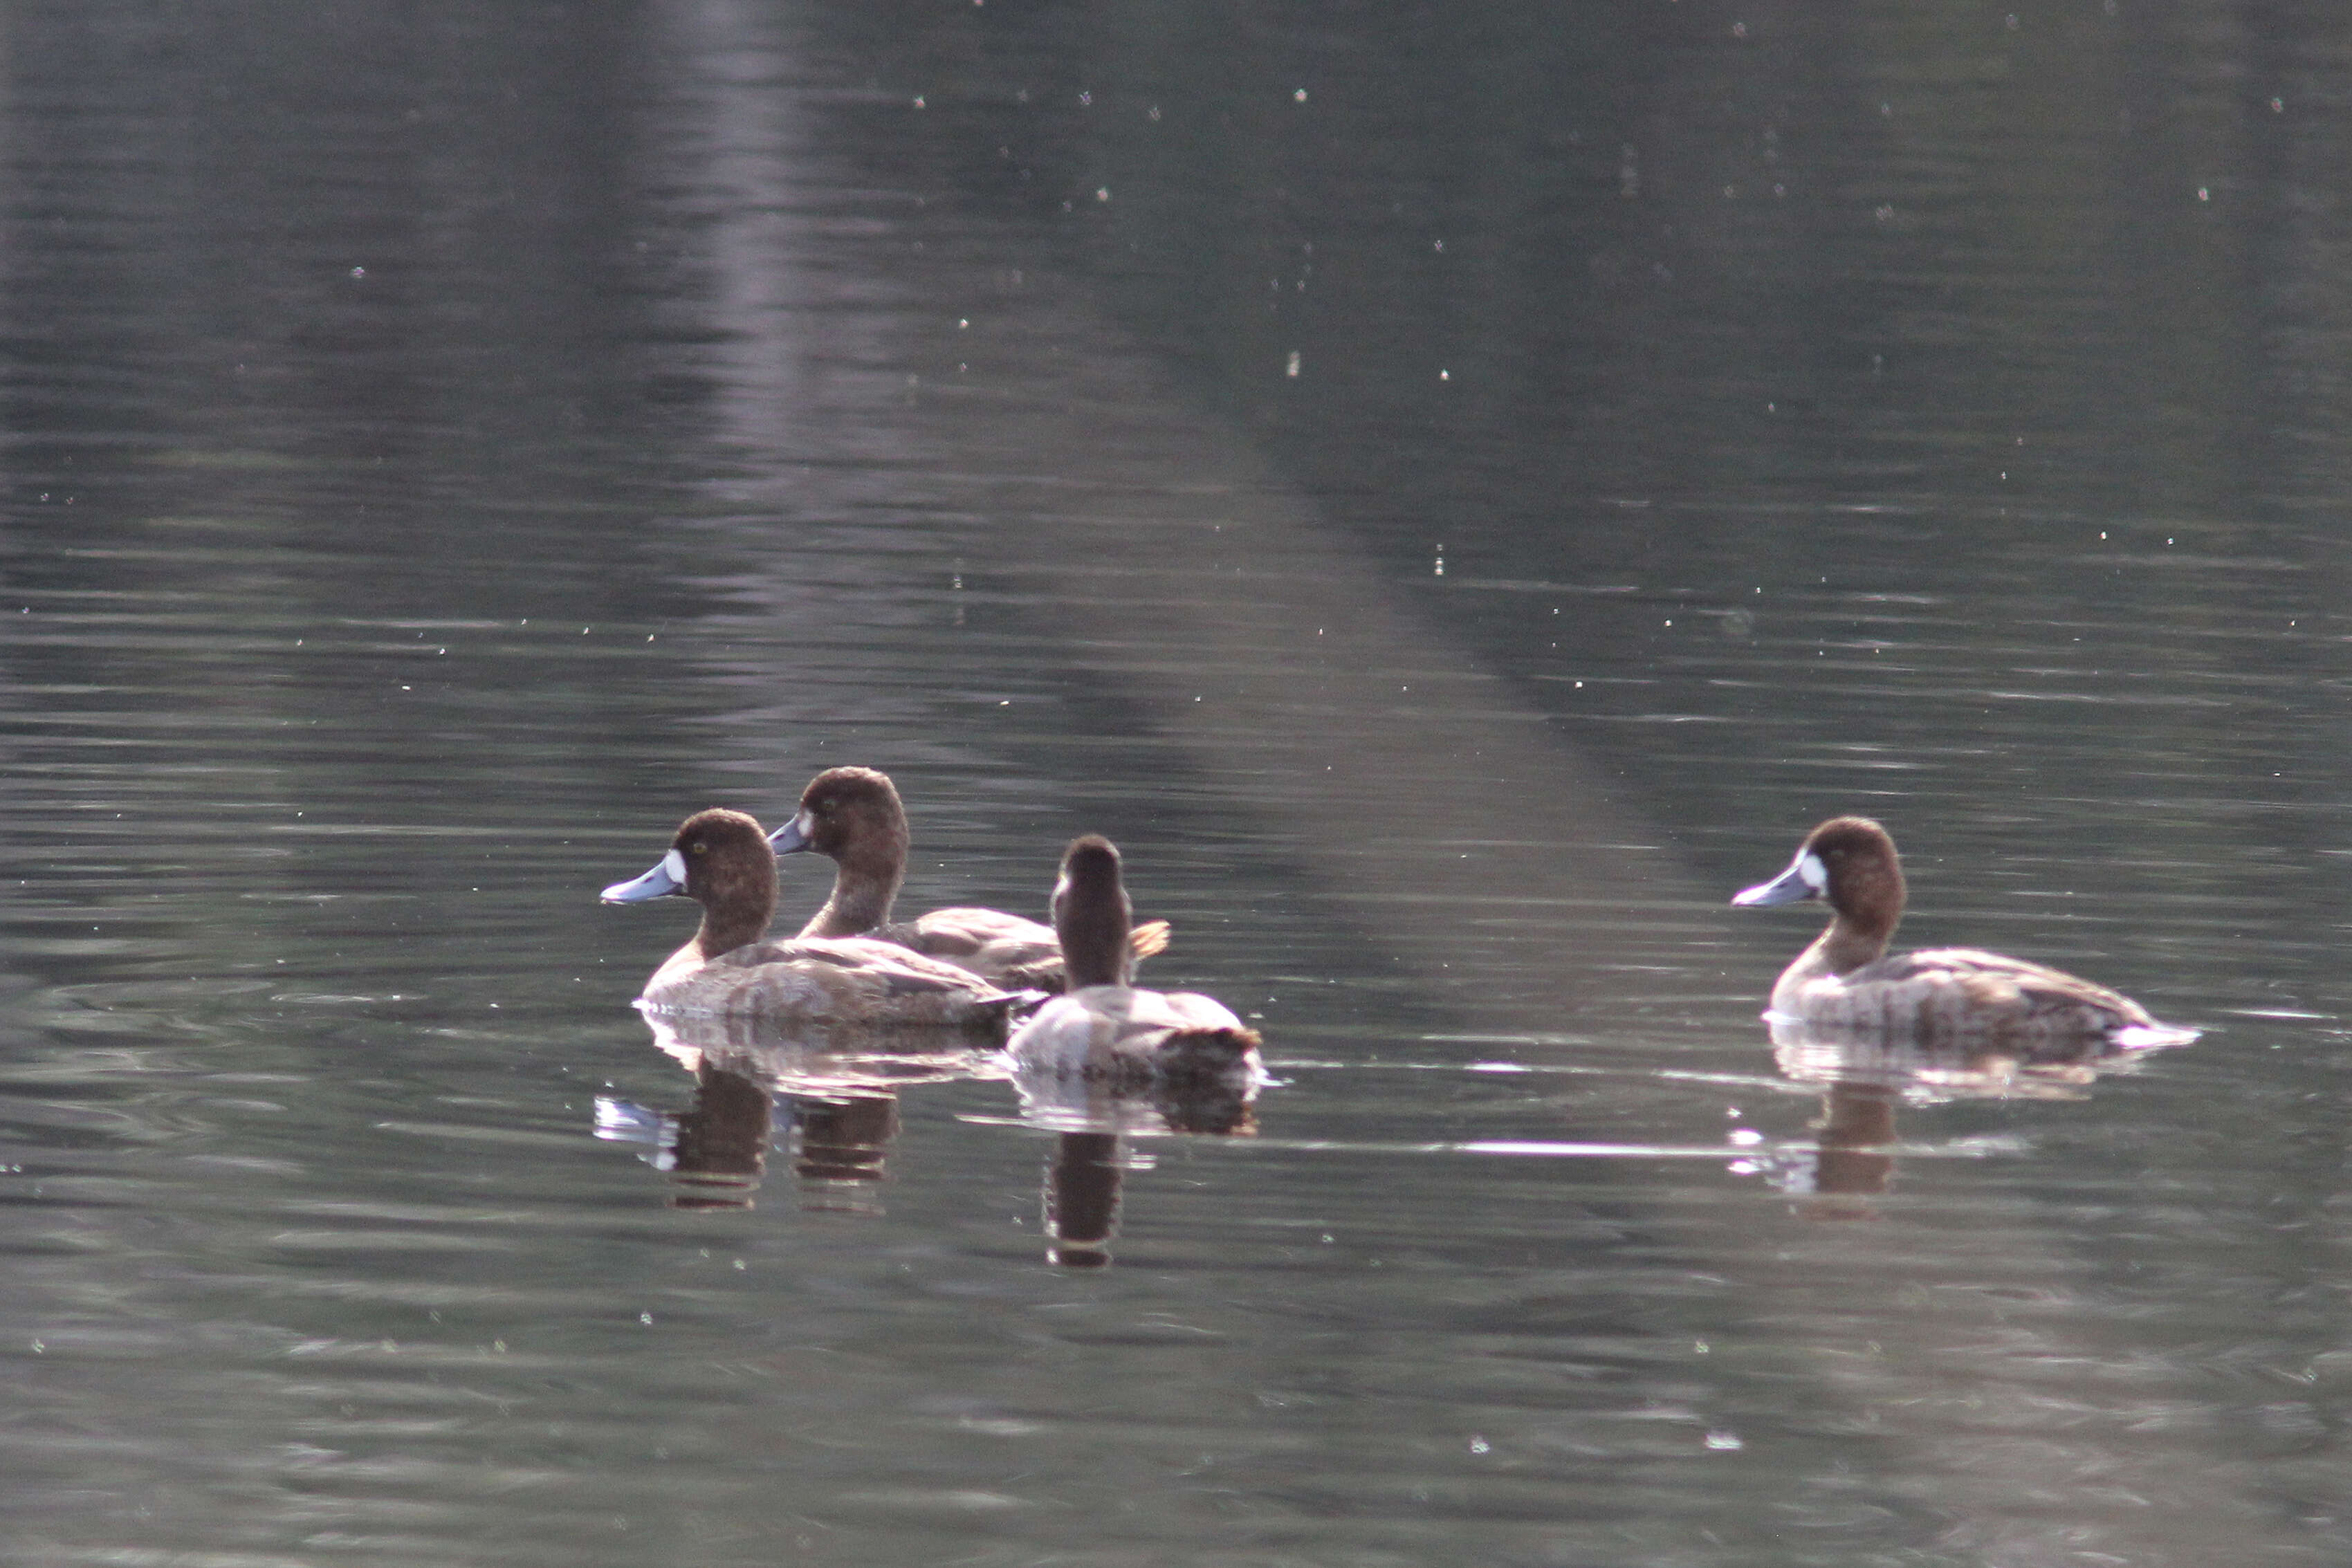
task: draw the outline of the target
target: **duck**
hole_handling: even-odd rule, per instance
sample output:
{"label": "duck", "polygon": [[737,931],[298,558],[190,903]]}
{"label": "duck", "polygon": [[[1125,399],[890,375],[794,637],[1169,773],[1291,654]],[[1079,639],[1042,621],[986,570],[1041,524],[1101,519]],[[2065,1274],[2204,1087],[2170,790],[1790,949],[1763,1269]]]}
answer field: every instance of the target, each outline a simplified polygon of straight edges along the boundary
{"label": "duck", "polygon": [[646,985],[637,1005],[648,1014],[856,1025],[942,1026],[1003,1036],[1015,1006],[1037,998],[1001,989],[966,970],[887,942],[855,937],[765,940],[777,900],[776,861],[764,829],[748,813],[716,807],[689,816],[678,829],[667,854],[642,876],[604,889],[604,904],[633,904],[669,895],[684,895],[702,905],[702,918],[695,936],[659,967]]}
{"label": "duck", "polygon": [[1121,857],[1109,839],[1087,833],[1066,846],[1051,907],[1069,988],[1034,1013],[1012,1037],[1005,1050],[1016,1075],[1083,1080],[1115,1092],[1186,1089],[1253,1092],[1264,1077],[1260,1035],[1206,995],[1136,988],[1132,984],[1135,957],[1131,936],[1131,906],[1122,881]]}
{"label": "duck", "polygon": [[2117,992],[2047,966],[1974,949],[1930,949],[1889,957],[1885,949],[1905,909],[1906,885],[1894,840],[1877,821],[1854,815],[1824,821],[1807,835],[1788,869],[1772,881],[1742,890],[1730,902],[1739,908],[1769,907],[1820,898],[1829,904],[1832,918],[1822,936],[1785,969],[1773,988],[1767,1019],[1846,1033],[1960,1045],[1999,1040],[2021,1049],[2027,1059],[2078,1052],[2087,1041],[2130,1049],[2185,1043],[2200,1031],[2160,1024],[2139,1004]]}
{"label": "duck", "polygon": [[[887,773],[865,767],[839,767],[822,771],[804,788],[796,814],[770,838],[778,855],[812,851],[835,862],[837,874],[830,897],[800,931],[803,938],[864,936],[888,942],[962,968],[1005,988],[1061,992],[1066,986],[1064,963],[1054,929],[1039,922],[992,909],[962,906],[934,910],[908,921],[891,921],[892,905],[905,878],[910,837],[901,798]],[[1135,927],[1129,937],[1138,961],[1163,951],[1170,936],[1166,921],[1155,921]]]}

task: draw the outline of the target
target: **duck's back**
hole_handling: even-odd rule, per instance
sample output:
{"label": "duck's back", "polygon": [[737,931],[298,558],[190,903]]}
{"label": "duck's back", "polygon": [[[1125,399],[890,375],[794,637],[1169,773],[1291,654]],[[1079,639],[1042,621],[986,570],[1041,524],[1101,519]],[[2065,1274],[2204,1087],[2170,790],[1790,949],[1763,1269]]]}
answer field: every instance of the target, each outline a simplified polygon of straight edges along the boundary
{"label": "duck's back", "polygon": [[[1007,988],[1060,991],[1065,986],[1064,962],[1055,932],[1046,925],[1003,912],[980,907],[950,907],[878,927],[871,935],[931,958],[950,964]],[[1169,928],[1164,920],[1136,926],[1130,939],[1138,959],[1155,955],[1166,946]]]}
{"label": "duck's back", "polygon": [[1018,1071],[1100,1081],[1111,1085],[1255,1075],[1260,1038],[1219,1002],[1195,993],[1167,993],[1107,985],[1084,988],[1051,1001],[1016,1032],[1007,1048]]}
{"label": "duck's back", "polygon": [[1774,1010],[1822,1026],[1915,1039],[2068,1042],[2134,1030],[2159,1030],[2147,1010],[2124,995],[2054,968],[1980,950],[1947,948],[1889,956],[1844,975],[1806,978],[1773,995]]}
{"label": "duck's back", "polygon": [[804,1019],[858,1024],[937,1025],[961,1028],[1002,1028],[1014,998],[959,967],[885,941],[856,938],[805,938],[754,943],[729,951],[685,975],[650,985],[643,999],[647,1009],[679,1015]]}

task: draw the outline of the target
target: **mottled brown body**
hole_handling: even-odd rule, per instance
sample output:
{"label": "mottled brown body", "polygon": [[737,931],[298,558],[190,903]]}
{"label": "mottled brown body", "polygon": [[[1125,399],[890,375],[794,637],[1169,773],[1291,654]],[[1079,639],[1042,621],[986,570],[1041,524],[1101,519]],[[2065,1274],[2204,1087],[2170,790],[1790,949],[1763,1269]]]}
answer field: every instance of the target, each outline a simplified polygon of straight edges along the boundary
{"label": "mottled brown body", "polygon": [[885,1023],[1003,1030],[1013,996],[990,987],[971,973],[887,943],[865,939],[796,939],[747,945],[648,985],[642,1000],[647,1010],[681,1016],[730,1017],[857,1025]]}

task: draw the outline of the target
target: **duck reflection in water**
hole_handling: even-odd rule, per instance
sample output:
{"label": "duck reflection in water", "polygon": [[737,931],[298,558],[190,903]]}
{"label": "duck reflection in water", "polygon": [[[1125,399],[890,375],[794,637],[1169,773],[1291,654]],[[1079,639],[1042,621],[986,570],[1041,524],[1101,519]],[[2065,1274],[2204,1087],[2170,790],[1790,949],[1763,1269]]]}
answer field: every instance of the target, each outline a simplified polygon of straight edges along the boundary
{"label": "duck reflection in water", "polygon": [[772,1101],[763,1088],[743,1074],[708,1065],[700,1071],[692,1106],[674,1118],[667,1142],[667,1161],[661,1165],[676,1184],[668,1203],[678,1208],[750,1208],[762,1176],[772,1133]]}
{"label": "duck reflection in water", "polygon": [[656,1145],[649,1160],[677,1181],[673,1207],[751,1207],[772,1146],[788,1145],[803,1208],[878,1216],[886,1152],[899,1130],[898,1092],[904,1087],[981,1076],[994,1069],[990,1053],[942,1039],[936,1030],[822,1030],[804,1025],[788,1034],[744,1019],[686,1019],[648,1016],[657,1045],[696,1075],[694,1104],[673,1116],[610,1100],[599,1101],[599,1135]]}
{"label": "duck reflection in water", "polygon": [[2103,1071],[2133,1071],[2148,1058],[2147,1048],[2117,1045],[2103,1038],[2080,1038],[2068,1053],[2038,1040],[2031,1052],[1992,1042],[1889,1040],[1808,1025],[1801,1020],[1777,1015],[1769,1020],[1776,1063],[1790,1082],[1818,1086],[1823,1091],[1822,1115],[1811,1124],[1815,1145],[1793,1156],[1759,1165],[1780,1188],[1802,1198],[1805,1217],[1827,1220],[1879,1218],[1871,1199],[1891,1189],[1898,1154],[1897,1112],[1965,1099],[2081,1100]]}
{"label": "duck reflection in water", "polygon": [[1034,1124],[1055,1129],[1055,1140],[1044,1174],[1042,1219],[1048,1240],[1046,1261],[1066,1268],[1104,1267],[1110,1261],[1109,1243],[1117,1232],[1124,1173],[1151,1168],[1149,1157],[1130,1151],[1129,1134],[1172,1134],[1246,1137],[1256,1130],[1248,1098],[1238,1092],[1154,1086],[1118,1091],[1063,1080],[1023,1082],[1022,1117]]}
{"label": "duck reflection in water", "polygon": [[1054,1153],[1046,1166],[1041,1215],[1048,1239],[1047,1260],[1055,1265],[1074,1268],[1100,1268],[1111,1261],[1108,1245],[1117,1231],[1125,1155],[1122,1137],[1110,1132],[1064,1132],[1057,1134]]}
{"label": "duck reflection in water", "polygon": [[692,1104],[675,1114],[600,1101],[600,1135],[653,1144],[647,1160],[675,1182],[668,1206],[683,1209],[748,1209],[753,1207],[772,1146],[788,1143],[803,1209],[878,1216],[884,1211],[875,1191],[886,1175],[885,1152],[898,1130],[896,1095],[883,1094],[836,1099],[776,1093],[746,1073],[706,1063],[699,1071]]}

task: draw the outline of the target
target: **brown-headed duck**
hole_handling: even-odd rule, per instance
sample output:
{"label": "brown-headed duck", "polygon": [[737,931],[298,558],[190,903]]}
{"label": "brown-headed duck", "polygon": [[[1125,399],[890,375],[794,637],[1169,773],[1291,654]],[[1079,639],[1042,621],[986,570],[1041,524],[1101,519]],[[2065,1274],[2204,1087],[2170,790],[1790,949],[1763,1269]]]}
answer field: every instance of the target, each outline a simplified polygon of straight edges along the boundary
{"label": "brown-headed duck", "polygon": [[1119,852],[1106,838],[1089,833],[1072,841],[1063,859],[1051,905],[1070,989],[1047,1004],[1017,1030],[1006,1048],[1016,1071],[1089,1080],[1112,1087],[1254,1084],[1263,1078],[1259,1036],[1214,999],[1192,993],[1163,993],[1132,988],[1131,907],[1122,884]]}
{"label": "brown-headed duck", "polygon": [[[910,921],[891,921],[891,907],[904,880],[911,836],[900,798],[887,774],[860,767],[839,767],[822,772],[804,789],[796,815],[770,837],[777,854],[812,851],[835,861],[837,870],[832,895],[801,932],[803,937],[866,936],[896,944],[963,968],[1004,988],[1060,992],[1066,988],[1063,960],[1053,928],[1033,920],[987,908],[957,907],[930,911]],[[1138,960],[1160,953],[1169,941],[1167,922],[1154,921],[1135,928],[1129,938]]]}
{"label": "brown-headed duck", "polygon": [[1008,1009],[1021,999],[962,969],[888,943],[860,938],[763,941],[777,899],[776,861],[762,828],[748,814],[713,808],[687,819],[664,858],[641,877],[604,889],[603,902],[621,904],[683,894],[703,906],[697,935],[654,972],[639,1001],[648,1012],[690,1016],[772,1019],[861,1025],[929,1025],[999,1032],[1007,1026]]}
{"label": "brown-headed duck", "polygon": [[1731,902],[1738,907],[1762,907],[1822,898],[1833,913],[1826,931],[1781,974],[1771,994],[1771,1014],[1822,1029],[1953,1043],[2000,1040],[2040,1051],[2061,1050],[2094,1038],[2128,1048],[2185,1043],[2199,1032],[2158,1024],[2145,1009],[2121,994],[2051,967],[1978,950],[1935,949],[1888,957],[1885,949],[1905,909],[1906,887],[1894,841],[1876,821],[1841,816],[1820,824],[1807,836],[1789,868],[1775,880],[1740,892]]}

